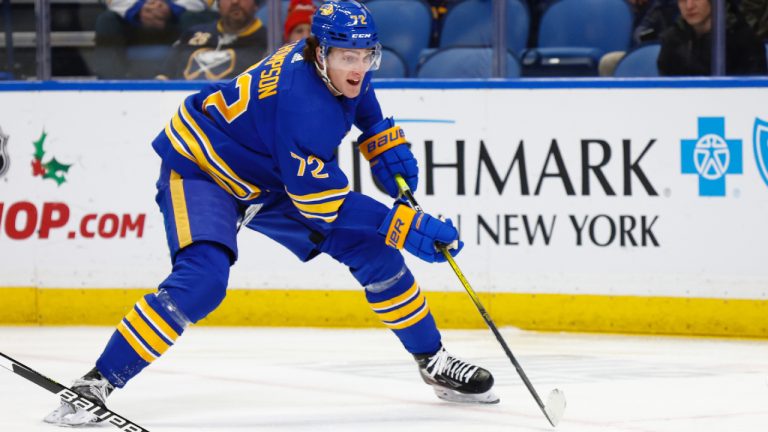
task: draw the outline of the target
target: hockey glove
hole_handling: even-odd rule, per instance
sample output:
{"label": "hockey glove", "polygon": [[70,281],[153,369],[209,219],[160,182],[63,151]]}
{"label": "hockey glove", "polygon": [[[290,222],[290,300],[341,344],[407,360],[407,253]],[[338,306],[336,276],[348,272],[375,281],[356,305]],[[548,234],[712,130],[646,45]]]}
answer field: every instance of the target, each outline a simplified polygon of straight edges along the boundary
{"label": "hockey glove", "polygon": [[415,191],[418,183],[418,167],[417,162],[408,146],[402,128],[394,125],[394,121],[391,117],[383,120],[366,131],[358,138],[359,148],[364,157],[370,162],[372,173],[377,181],[382,185],[391,197],[396,198],[399,194],[399,189],[394,177],[398,173],[404,178],[411,191]]}
{"label": "hockey glove", "polygon": [[422,212],[417,212],[408,206],[397,203],[393,208],[379,227],[378,232],[385,236],[386,244],[397,249],[405,249],[412,254],[427,262],[443,262],[447,260],[442,252],[437,249],[436,245],[448,246],[451,256],[456,256],[463,247],[463,242],[458,239],[458,233],[450,219],[443,221]]}

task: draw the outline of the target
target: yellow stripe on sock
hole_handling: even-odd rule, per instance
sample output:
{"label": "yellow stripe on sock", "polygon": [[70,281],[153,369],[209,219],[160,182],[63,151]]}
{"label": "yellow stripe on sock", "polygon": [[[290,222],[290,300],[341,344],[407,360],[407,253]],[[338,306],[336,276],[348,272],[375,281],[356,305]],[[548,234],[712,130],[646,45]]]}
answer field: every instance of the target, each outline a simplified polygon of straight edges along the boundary
{"label": "yellow stripe on sock", "polygon": [[416,324],[429,314],[430,312],[429,306],[424,302],[424,308],[417,314],[407,319],[397,323],[387,324],[385,323],[386,326],[391,329],[396,330],[402,329]]}
{"label": "yellow stripe on sock", "polygon": [[153,362],[155,360],[155,356],[146,349],[136,338],[125,325],[121,320],[117,327],[118,331],[138,355],[144,360],[149,363]]}
{"label": "yellow stripe on sock", "polygon": [[167,324],[165,320],[147,303],[145,298],[142,297],[137,304],[140,309],[156,328],[161,331],[163,336],[172,341],[175,342],[179,335],[176,332],[171,326]]}
{"label": "yellow stripe on sock", "polygon": [[426,300],[423,294],[419,293],[413,300],[401,307],[397,309],[384,313],[377,313],[379,317],[382,321],[389,322],[396,321],[403,318],[407,316],[416,310],[423,305]]}
{"label": "yellow stripe on sock", "polygon": [[144,320],[136,311],[134,308],[125,317],[134,329],[150,346],[153,349],[161,355],[171,346],[163,340]]}
{"label": "yellow stripe on sock", "polygon": [[418,286],[415,281],[412,286],[405,292],[391,299],[375,303],[369,303],[372,309],[377,312],[380,310],[388,309],[393,307],[398,306],[406,301],[410,297],[418,290]]}

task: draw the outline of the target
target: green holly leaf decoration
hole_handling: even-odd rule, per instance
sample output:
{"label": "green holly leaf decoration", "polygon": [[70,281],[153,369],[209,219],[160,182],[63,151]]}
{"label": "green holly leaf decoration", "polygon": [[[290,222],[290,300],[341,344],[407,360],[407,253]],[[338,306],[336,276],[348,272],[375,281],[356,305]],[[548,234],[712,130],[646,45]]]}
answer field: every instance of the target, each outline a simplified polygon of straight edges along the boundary
{"label": "green holly leaf decoration", "polygon": [[46,171],[42,178],[46,178],[53,179],[59,185],[63,184],[66,180],[65,175],[68,171],[72,164],[63,164],[57,161],[54,156],[48,163],[42,164]]}
{"label": "green holly leaf decoration", "polygon": [[33,144],[35,148],[34,158],[37,160],[42,160],[42,159],[45,154],[45,152],[43,148],[45,139],[46,139],[47,135],[44,131],[43,131],[39,139],[38,140],[33,142]]}
{"label": "green holly leaf decoration", "polygon": [[55,181],[59,186],[65,182],[66,182],[66,175],[72,164],[66,164],[59,162],[54,156],[47,162],[43,164],[43,158],[46,153],[44,149],[44,143],[47,137],[47,133],[42,131],[40,138],[32,143],[35,149],[34,158],[32,162],[33,176],[40,176],[44,179],[50,179]]}

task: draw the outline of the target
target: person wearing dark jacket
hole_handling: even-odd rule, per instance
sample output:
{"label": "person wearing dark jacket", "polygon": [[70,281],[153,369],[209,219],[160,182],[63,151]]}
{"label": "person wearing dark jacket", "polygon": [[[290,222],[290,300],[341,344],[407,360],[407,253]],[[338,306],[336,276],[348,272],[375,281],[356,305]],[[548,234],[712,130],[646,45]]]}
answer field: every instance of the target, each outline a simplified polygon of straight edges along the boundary
{"label": "person wearing dark jacket", "polygon": [[219,80],[233,78],[263,58],[267,52],[267,39],[266,30],[261,20],[254,16],[258,8],[255,0],[218,0],[220,18],[216,21],[197,25],[189,28],[173,46],[171,54],[166,60],[158,79],[206,80]]}
{"label": "person wearing dark jacket", "polygon": [[[691,76],[711,74],[712,8],[710,0],[677,0],[681,15],[675,25],[665,31],[661,36],[661,49],[658,59],[659,73],[663,76]],[[733,8],[728,7],[726,23],[726,75],[758,75],[767,73],[765,48],[740,14]]]}
{"label": "person wearing dark jacket", "polygon": [[768,41],[768,0],[740,0],[739,5],[740,9],[744,17],[747,22],[755,32],[759,39],[764,41]]}

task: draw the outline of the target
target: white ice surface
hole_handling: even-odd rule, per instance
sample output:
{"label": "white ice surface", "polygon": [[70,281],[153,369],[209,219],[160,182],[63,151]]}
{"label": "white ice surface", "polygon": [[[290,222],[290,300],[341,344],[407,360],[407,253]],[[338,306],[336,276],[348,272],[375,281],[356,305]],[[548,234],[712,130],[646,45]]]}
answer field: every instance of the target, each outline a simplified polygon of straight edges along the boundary
{"label": "white ice surface", "polygon": [[[444,342],[449,351],[492,370],[501,404],[488,406],[450,404],[436,399],[430,388],[421,382],[412,359],[387,330],[348,330],[197,327],[189,329],[170,351],[108,400],[111,409],[153,432],[330,431],[368,432],[535,431],[552,430],[490,331],[443,331]],[[662,337],[536,333],[507,328],[501,331],[544,402],[552,388],[562,388],[568,401],[564,417],[556,430],[566,432],[768,432],[768,341]],[[0,351],[65,384],[89,370],[113,330],[105,327],[0,327]],[[57,405],[55,396],[10,372],[0,368],[0,432],[54,432],[62,430],[41,422],[42,417]],[[95,429],[106,432],[119,429],[106,424]]]}

